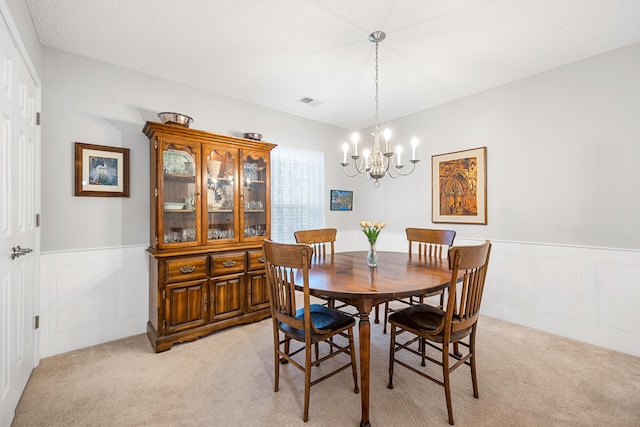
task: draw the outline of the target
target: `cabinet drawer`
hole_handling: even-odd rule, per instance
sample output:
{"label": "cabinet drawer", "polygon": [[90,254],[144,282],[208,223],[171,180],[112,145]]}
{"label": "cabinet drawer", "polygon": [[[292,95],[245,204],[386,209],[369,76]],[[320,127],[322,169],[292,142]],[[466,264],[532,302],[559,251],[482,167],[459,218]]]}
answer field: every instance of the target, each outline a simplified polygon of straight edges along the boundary
{"label": "cabinet drawer", "polygon": [[183,257],[165,260],[164,263],[165,272],[164,273],[165,283],[169,283],[182,282],[206,278],[207,274],[207,256],[199,256],[197,257]]}
{"label": "cabinet drawer", "polygon": [[262,250],[257,250],[248,252],[249,262],[249,266],[248,270],[251,271],[257,270],[261,270],[265,268],[265,262],[263,252]]}
{"label": "cabinet drawer", "polygon": [[219,254],[211,255],[211,276],[220,276],[235,273],[245,272],[246,257],[245,252],[229,252]]}

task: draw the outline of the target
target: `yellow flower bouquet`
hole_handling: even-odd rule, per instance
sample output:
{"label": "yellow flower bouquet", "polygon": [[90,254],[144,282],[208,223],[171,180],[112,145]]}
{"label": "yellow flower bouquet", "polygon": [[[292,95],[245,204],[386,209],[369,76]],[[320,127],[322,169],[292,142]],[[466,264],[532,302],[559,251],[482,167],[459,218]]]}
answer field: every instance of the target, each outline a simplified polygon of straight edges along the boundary
{"label": "yellow flower bouquet", "polygon": [[370,244],[375,244],[376,241],[381,230],[386,226],[386,222],[380,222],[376,221],[372,223],[368,221],[361,221],[360,224],[362,230],[368,239]]}
{"label": "yellow flower bouquet", "polygon": [[375,247],[376,241],[381,230],[386,226],[386,222],[380,222],[376,221],[372,223],[368,221],[361,221],[360,224],[362,230],[367,237],[369,244],[369,250],[367,254],[367,264],[371,267],[376,267],[378,259],[377,254]]}

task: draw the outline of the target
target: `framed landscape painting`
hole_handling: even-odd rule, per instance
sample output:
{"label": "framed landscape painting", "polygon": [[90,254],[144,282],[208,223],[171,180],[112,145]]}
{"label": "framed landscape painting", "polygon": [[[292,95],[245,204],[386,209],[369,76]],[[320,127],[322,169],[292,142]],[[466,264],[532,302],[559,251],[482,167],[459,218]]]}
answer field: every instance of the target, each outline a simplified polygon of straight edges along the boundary
{"label": "framed landscape painting", "polygon": [[432,156],[432,222],[439,223],[487,224],[486,165],[486,146],[472,149]]}
{"label": "framed landscape painting", "polygon": [[330,210],[347,211],[351,211],[353,207],[353,192],[345,190],[331,190],[330,199]]}
{"label": "framed landscape painting", "polygon": [[129,149],[88,144],[75,142],[75,196],[122,197],[129,197]]}

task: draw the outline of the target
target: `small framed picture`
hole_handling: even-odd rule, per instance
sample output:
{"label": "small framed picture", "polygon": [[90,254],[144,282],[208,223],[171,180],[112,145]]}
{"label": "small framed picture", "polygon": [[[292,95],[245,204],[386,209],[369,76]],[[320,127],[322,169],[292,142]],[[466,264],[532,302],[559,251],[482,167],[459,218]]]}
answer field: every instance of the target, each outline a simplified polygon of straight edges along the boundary
{"label": "small framed picture", "polygon": [[351,211],[353,207],[353,192],[345,190],[331,190],[330,197],[330,210],[335,211]]}
{"label": "small framed picture", "polygon": [[478,148],[432,156],[432,223],[487,224],[486,162],[486,146]]}
{"label": "small framed picture", "polygon": [[129,197],[129,149],[88,144],[75,142],[75,196],[114,197]]}

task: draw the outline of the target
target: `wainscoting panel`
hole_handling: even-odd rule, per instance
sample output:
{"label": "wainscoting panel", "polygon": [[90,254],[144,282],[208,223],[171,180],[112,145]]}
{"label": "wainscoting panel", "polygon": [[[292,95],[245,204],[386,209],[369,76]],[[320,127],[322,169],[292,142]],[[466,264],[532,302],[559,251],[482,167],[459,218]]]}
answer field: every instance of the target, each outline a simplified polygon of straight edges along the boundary
{"label": "wainscoting panel", "polygon": [[[494,310],[502,310],[506,313],[510,313],[514,314],[522,308],[524,302],[520,299],[527,299],[527,294],[531,295],[531,290],[524,292],[513,285],[513,277],[518,283],[522,283],[524,289],[526,282],[524,274],[524,259],[522,255],[514,254],[504,254],[496,253],[492,250],[490,261],[490,270],[492,273],[493,285],[485,288],[484,301],[494,305]],[[494,270],[493,265],[500,266]]]}
{"label": "wainscoting panel", "polygon": [[[640,251],[562,246],[492,240],[493,246],[482,311],[484,315],[630,354],[640,357]],[[60,253],[44,253],[41,258],[42,284],[41,337],[42,358],[144,332],[148,316],[148,262],[144,246]],[[338,252],[367,250],[366,238],[360,230],[339,231],[336,246]],[[407,252],[405,233],[391,233],[384,230],[376,246],[382,251]],[[456,245],[477,245],[483,241],[456,237]]]}
{"label": "wainscoting panel", "polygon": [[[640,357],[640,311],[637,303],[640,299],[640,251],[562,246],[499,241],[494,241],[482,310],[484,315],[515,323]],[[508,301],[504,301],[500,289],[513,288],[519,296],[517,309]],[[523,274],[519,274],[506,260],[518,256],[523,257]],[[613,264],[608,260],[617,260]]]}
{"label": "wainscoting panel", "polygon": [[559,321],[579,321],[581,316],[580,309],[581,294],[580,290],[581,286],[580,275],[580,264],[579,260],[542,257],[535,259],[535,270],[536,274],[535,278],[537,295],[542,314],[560,317]]}
{"label": "wainscoting panel", "polygon": [[638,315],[640,308],[640,267],[628,265],[617,265],[605,263],[600,263],[596,265],[597,271],[597,325],[601,331],[639,339],[640,335],[640,322]]}
{"label": "wainscoting panel", "polygon": [[[522,325],[640,357],[640,262],[640,250],[626,250],[569,246],[492,240],[493,245],[487,281],[482,306],[483,315]],[[340,252],[367,249],[366,239],[358,229],[347,232],[339,231],[335,249]],[[378,250],[406,252],[407,248],[405,233],[393,233],[383,230],[377,244]],[[457,235],[455,245],[476,245],[483,242],[478,239],[466,239]]]}
{"label": "wainscoting panel", "polygon": [[49,319],[51,323],[50,335],[58,336],[72,334],[85,329],[99,326],[100,292],[97,263],[87,264],[81,264],[61,266],[48,272],[50,289],[48,296]]}
{"label": "wainscoting panel", "polygon": [[[118,273],[118,278],[116,281],[116,292],[115,317],[121,321],[130,321],[135,322],[139,321],[141,314],[144,318],[144,326],[146,332],[146,322],[148,319],[148,300],[149,296],[148,287],[148,266],[146,253],[144,253],[142,263],[139,257],[124,260],[122,268]],[[134,278],[137,277],[137,283],[132,287],[128,278]]]}
{"label": "wainscoting panel", "polygon": [[148,318],[148,264],[145,250],[146,246],[134,247],[101,249],[70,252],[43,253],[41,257],[42,296],[43,306],[41,310],[41,357],[46,357],[145,332]]}

